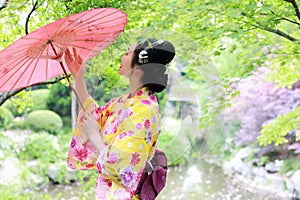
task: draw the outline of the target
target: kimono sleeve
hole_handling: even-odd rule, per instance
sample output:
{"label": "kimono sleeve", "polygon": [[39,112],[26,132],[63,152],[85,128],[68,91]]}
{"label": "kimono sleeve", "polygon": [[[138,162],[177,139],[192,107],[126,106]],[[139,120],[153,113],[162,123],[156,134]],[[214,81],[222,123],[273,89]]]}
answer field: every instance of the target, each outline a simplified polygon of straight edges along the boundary
{"label": "kimono sleeve", "polygon": [[135,190],[139,182],[142,173],[153,147],[155,147],[159,132],[158,130],[159,126],[157,119],[157,114],[154,109],[150,109],[146,106],[137,106],[132,115],[123,120],[118,129],[114,142],[106,147],[106,151],[101,152],[97,162],[97,167],[102,176],[115,182],[123,186],[126,190],[130,191]]}
{"label": "kimono sleeve", "polygon": [[[82,129],[83,124],[83,112],[80,108],[76,122],[76,126],[74,132],[69,149],[68,154],[67,161],[67,165],[72,169],[84,170],[91,169],[97,169],[95,165],[98,155],[97,149],[84,133]],[[91,97],[87,97],[83,104],[85,109],[86,113],[92,116],[97,120],[99,125],[99,129],[101,129],[103,125],[102,122],[103,122],[107,106],[99,107],[95,100]]]}

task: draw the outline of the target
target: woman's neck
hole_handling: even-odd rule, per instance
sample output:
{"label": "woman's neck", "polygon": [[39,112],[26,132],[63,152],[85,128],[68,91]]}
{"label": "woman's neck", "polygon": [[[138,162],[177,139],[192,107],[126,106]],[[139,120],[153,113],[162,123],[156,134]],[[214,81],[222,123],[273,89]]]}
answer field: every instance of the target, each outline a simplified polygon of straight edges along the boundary
{"label": "woman's neck", "polygon": [[143,86],[141,82],[142,81],[135,81],[130,79],[130,92],[131,90],[129,97],[131,97],[135,96],[138,92]]}

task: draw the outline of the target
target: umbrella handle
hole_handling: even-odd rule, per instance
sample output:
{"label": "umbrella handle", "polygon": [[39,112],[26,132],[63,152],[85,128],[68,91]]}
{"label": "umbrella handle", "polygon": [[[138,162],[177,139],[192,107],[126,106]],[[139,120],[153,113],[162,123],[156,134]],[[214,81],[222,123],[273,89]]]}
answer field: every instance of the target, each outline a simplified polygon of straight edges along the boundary
{"label": "umbrella handle", "polygon": [[[60,58],[58,62],[60,63],[60,64],[67,79],[69,83],[69,85],[72,90],[76,96],[80,106],[85,113],[86,111],[83,106],[83,104],[80,100],[76,91],[72,85],[66,70]],[[51,40],[49,40],[49,44],[50,44],[56,56],[58,56],[58,55]]]}
{"label": "umbrella handle", "polygon": [[86,111],[84,108],[83,104],[80,100],[77,93],[72,84],[69,78],[69,75],[68,75],[64,66],[61,60],[60,62],[59,62],[67,79],[70,86],[70,87],[74,93],[77,98],[78,101],[80,106],[85,113]]}

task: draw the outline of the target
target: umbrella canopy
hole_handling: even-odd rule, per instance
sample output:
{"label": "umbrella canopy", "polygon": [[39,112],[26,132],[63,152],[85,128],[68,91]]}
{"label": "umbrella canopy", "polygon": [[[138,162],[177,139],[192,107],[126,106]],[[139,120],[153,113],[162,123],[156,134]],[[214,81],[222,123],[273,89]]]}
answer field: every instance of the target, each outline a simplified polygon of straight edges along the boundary
{"label": "umbrella canopy", "polygon": [[115,40],[118,35],[123,31],[127,21],[127,16],[123,11],[112,8],[98,8],[71,15],[44,26],[18,40],[0,52],[0,92],[4,92],[12,90],[24,88],[38,83],[43,82],[62,74],[65,73],[68,79],[67,73],[68,69],[65,69],[64,64],[65,63],[63,53],[69,48],[76,48],[77,53],[81,56],[84,62],[90,59],[99,53]]}

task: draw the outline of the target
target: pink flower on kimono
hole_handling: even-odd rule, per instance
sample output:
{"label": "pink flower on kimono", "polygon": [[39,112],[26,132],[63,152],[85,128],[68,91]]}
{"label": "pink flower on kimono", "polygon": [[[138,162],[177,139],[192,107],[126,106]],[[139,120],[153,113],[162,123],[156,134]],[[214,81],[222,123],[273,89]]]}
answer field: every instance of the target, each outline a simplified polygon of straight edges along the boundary
{"label": "pink flower on kimono", "polygon": [[69,157],[67,159],[67,164],[69,168],[74,169],[76,168],[75,164],[74,164],[72,159]]}
{"label": "pink flower on kimono", "polygon": [[157,117],[154,116],[153,119],[153,123],[157,123]]}
{"label": "pink flower on kimono", "polygon": [[100,178],[99,176],[98,179],[96,183],[96,195],[97,199],[106,200],[107,200],[106,196],[109,192],[110,187],[105,184],[103,184],[103,181],[99,180]]}
{"label": "pink flower on kimono", "polygon": [[141,159],[140,158],[140,154],[137,152],[133,152],[135,153],[132,153],[131,157],[130,164],[134,166],[139,164]]}
{"label": "pink flower on kimono", "polygon": [[95,120],[98,121],[99,121],[100,117],[102,113],[102,112],[100,107],[96,107],[93,111],[92,114],[93,115]]}
{"label": "pink flower on kimono", "polygon": [[151,105],[151,102],[148,100],[141,100],[142,103],[147,105]]}
{"label": "pink flower on kimono", "polygon": [[129,130],[128,132],[128,136],[130,136],[134,135],[134,131],[133,130]]}
{"label": "pink flower on kimono", "polygon": [[77,142],[75,137],[73,137],[70,145],[72,149],[73,148],[76,146]]}
{"label": "pink flower on kimono", "polygon": [[138,97],[142,95],[143,93],[143,91],[141,89],[137,94]]}
{"label": "pink flower on kimono", "polygon": [[102,173],[102,169],[103,170],[101,165],[98,161],[96,164],[97,169],[99,173]]}
{"label": "pink flower on kimono", "polygon": [[81,115],[79,120],[80,120],[81,123],[83,123],[85,118],[83,117],[85,116]]}
{"label": "pink flower on kimono", "polygon": [[119,134],[119,139],[120,139],[124,138],[127,134],[125,131]]}
{"label": "pink flower on kimono", "polygon": [[88,163],[88,165],[87,163],[85,167],[88,169],[95,166],[93,163]]}
{"label": "pink flower on kimono", "polygon": [[115,164],[118,160],[118,156],[115,152],[111,152],[111,154],[110,152],[108,158],[107,163],[111,164]]}
{"label": "pink flower on kimono", "polygon": [[153,102],[157,103],[156,97],[154,95],[150,95],[149,97],[152,102],[153,100]]}
{"label": "pink flower on kimono", "polygon": [[116,190],[118,191],[114,191],[114,196],[119,200],[127,200],[132,199],[131,195],[132,194],[125,190]]}
{"label": "pink flower on kimono", "polygon": [[78,160],[83,161],[87,158],[88,154],[88,152],[86,148],[82,147],[77,147],[79,148],[75,148],[74,151],[74,155]]}
{"label": "pink flower on kimono", "polygon": [[148,119],[147,118],[144,122],[144,126],[147,130],[150,126],[150,120]]}
{"label": "pink flower on kimono", "polygon": [[152,131],[150,131],[152,130],[148,131],[146,140],[148,144],[150,144],[152,139]]}
{"label": "pink flower on kimono", "polygon": [[121,108],[118,112],[118,115],[120,115],[123,111]]}
{"label": "pink flower on kimono", "polygon": [[142,125],[141,123],[137,123],[136,126],[136,127],[139,131],[140,129],[141,131]]}
{"label": "pink flower on kimono", "polygon": [[127,168],[121,170],[120,177],[121,175],[122,184],[128,188],[130,188],[135,181],[137,176],[137,172],[135,172],[133,167],[129,166],[125,167]]}

